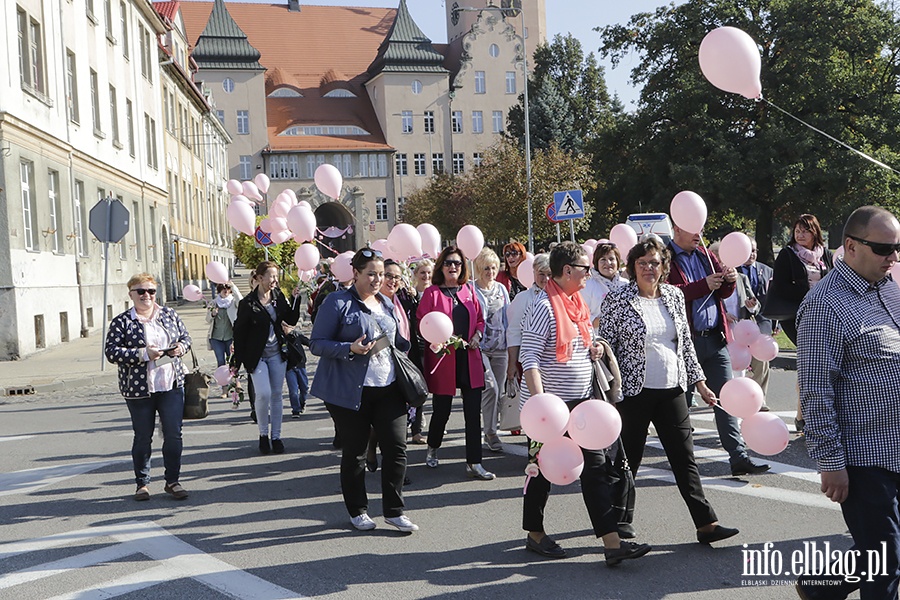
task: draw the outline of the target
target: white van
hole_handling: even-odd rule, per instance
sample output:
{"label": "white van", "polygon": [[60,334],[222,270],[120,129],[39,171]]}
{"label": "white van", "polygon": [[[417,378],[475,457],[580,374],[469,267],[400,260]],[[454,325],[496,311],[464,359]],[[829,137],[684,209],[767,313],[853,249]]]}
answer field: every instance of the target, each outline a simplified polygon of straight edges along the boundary
{"label": "white van", "polygon": [[651,233],[658,235],[666,245],[673,238],[673,227],[668,215],[665,213],[642,213],[629,215],[626,220],[626,224],[632,227],[636,232],[639,239],[643,235]]}

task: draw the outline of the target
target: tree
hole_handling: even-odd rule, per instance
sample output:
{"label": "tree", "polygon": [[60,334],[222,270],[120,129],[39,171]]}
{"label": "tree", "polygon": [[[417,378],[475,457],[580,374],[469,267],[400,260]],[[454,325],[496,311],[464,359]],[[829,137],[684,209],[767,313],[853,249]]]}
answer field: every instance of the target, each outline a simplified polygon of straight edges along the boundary
{"label": "tree", "polygon": [[[266,259],[266,250],[256,242],[254,237],[239,233],[233,242],[234,253],[237,259],[250,269],[254,269],[258,264]],[[285,242],[268,247],[268,260],[274,261],[282,267],[286,273],[295,270],[294,261],[294,254],[298,245],[292,238]],[[259,216],[256,220],[257,227],[264,217]]]}
{"label": "tree", "polygon": [[808,129],[767,104],[717,90],[702,77],[697,60],[700,41],[710,29],[728,24],[748,32],[761,48],[763,94],[775,104],[819,128],[889,164],[900,165],[895,147],[900,139],[897,85],[900,68],[900,32],[890,12],[869,0],[821,0],[813,4],[799,0],[695,0],[633,16],[627,24],[602,28],[602,52],[615,63],[633,52],[641,53],[641,61],[631,72],[633,82],[644,85],[636,114],[622,119],[601,146],[613,150],[599,166],[598,175],[607,182],[600,196],[615,194],[625,213],[638,204],[666,211],[672,195],[685,188],[703,195],[712,213],[726,212],[754,220],[761,260],[772,260],[772,235],[776,223],[791,222],[800,212],[816,212],[826,227],[841,222],[856,206],[873,203],[895,208],[900,179]]}

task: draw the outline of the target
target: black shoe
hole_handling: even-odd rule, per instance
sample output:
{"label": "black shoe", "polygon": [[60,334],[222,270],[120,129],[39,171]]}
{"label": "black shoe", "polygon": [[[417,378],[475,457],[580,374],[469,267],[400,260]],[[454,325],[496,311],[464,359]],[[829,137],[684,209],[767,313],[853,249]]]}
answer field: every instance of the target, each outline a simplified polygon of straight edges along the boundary
{"label": "black shoe", "polygon": [[735,528],[727,528],[717,524],[713,531],[707,532],[697,531],[697,541],[703,544],[709,544],[727,539],[738,534],[739,530]]}
{"label": "black shoe", "polygon": [[530,535],[527,536],[525,545],[526,549],[549,558],[559,559],[567,557],[564,549],[547,535],[544,536],[540,542],[535,542]]}
{"label": "black shoe", "polygon": [[607,566],[616,566],[624,560],[640,558],[652,550],[651,546],[647,544],[640,544],[632,542],[622,541],[619,549],[604,549],[604,555]]}
{"label": "black shoe", "polygon": [[284,445],[281,439],[274,439],[271,441],[272,453],[275,454],[284,454]]}
{"label": "black shoe", "polygon": [[406,486],[411,485],[412,482],[408,476],[405,476],[403,485]]}
{"label": "black shoe", "polygon": [[794,422],[797,435],[804,435],[805,425],[805,420],[801,418],[795,418]]}
{"label": "black shoe", "polygon": [[768,464],[757,464],[752,462],[749,457],[744,457],[731,465],[731,470],[732,476],[754,475],[763,473],[769,471],[770,467]]}
{"label": "black shoe", "polygon": [[634,539],[636,536],[636,532],[632,524],[624,522],[619,522],[617,528],[619,537],[623,539]]}
{"label": "black shoe", "polygon": [[268,436],[259,436],[259,450],[262,454],[267,455],[271,452],[271,448]]}
{"label": "black shoe", "polygon": [[[801,575],[798,579],[795,585],[795,589],[799,597],[803,600],[845,600],[849,594],[859,589],[861,583],[857,582],[853,583],[847,581],[841,576],[809,575]],[[830,585],[823,585],[827,582]]]}
{"label": "black shoe", "polygon": [[333,439],[332,444],[333,448],[336,449],[341,449],[342,447],[342,443],[340,437],[336,434]]}
{"label": "black shoe", "polygon": [[374,460],[369,461],[371,460],[366,459],[366,469],[370,472],[376,472],[378,468],[378,463],[377,458]]}
{"label": "black shoe", "polygon": [[300,412],[296,411],[293,411],[292,414],[292,419],[299,419],[300,417]]}

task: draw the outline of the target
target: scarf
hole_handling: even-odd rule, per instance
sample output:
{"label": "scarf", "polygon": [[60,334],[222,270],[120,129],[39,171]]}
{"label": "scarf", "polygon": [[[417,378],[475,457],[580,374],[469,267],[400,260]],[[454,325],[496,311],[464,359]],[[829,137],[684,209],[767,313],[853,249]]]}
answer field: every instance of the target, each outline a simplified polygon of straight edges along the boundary
{"label": "scarf", "polygon": [[551,278],[548,282],[545,290],[548,296],[557,326],[556,355],[557,362],[566,363],[572,356],[572,342],[579,333],[586,348],[591,344],[591,333],[590,312],[580,293],[576,293],[572,297],[566,295],[558,284]]}
{"label": "scarf", "polygon": [[822,246],[816,246],[811,250],[805,248],[794,242],[791,247],[800,259],[805,263],[811,266],[818,267],[821,271],[826,266],[822,260],[824,249]]}
{"label": "scarf", "polygon": [[233,303],[234,299],[233,294],[226,297],[222,297],[221,295],[216,295],[215,302],[216,306],[220,309],[227,309],[231,307]]}

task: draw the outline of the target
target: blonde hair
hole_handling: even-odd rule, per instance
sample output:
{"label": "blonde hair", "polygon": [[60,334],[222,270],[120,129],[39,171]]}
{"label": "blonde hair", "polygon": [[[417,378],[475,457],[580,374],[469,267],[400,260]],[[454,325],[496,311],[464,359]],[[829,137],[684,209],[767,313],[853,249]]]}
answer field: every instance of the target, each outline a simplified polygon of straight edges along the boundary
{"label": "blonde hair", "polygon": [[485,267],[493,265],[499,269],[501,263],[499,258],[495,252],[490,248],[484,247],[474,260],[474,265],[476,273],[480,273]]}
{"label": "blonde hair", "polygon": [[153,275],[146,273],[141,273],[134,275],[128,280],[127,285],[129,292],[134,285],[146,283],[151,281],[154,285],[158,285]]}

